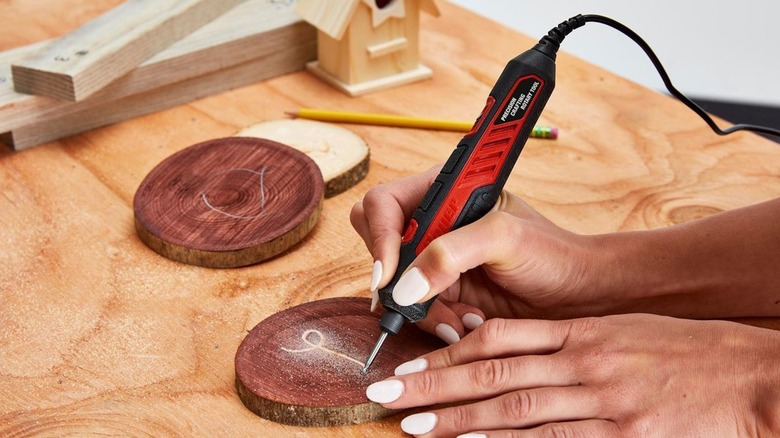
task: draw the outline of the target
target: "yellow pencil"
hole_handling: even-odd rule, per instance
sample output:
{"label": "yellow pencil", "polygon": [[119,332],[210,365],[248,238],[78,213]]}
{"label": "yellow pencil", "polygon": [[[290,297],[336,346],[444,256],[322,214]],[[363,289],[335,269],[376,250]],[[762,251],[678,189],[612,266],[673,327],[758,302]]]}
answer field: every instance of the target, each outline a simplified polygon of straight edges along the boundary
{"label": "yellow pencil", "polygon": [[[297,111],[286,113],[292,116],[307,119],[332,122],[364,124],[399,127],[467,132],[471,130],[474,121],[465,121],[425,118],[387,114],[362,113],[306,108],[302,108]],[[558,129],[554,127],[536,126],[532,131],[530,136],[535,138],[556,139],[558,135]]]}

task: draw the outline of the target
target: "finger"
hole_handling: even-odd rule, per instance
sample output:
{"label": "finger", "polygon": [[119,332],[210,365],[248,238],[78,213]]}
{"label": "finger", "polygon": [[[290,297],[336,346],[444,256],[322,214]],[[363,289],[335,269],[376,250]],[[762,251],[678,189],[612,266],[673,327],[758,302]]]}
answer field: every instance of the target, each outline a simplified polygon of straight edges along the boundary
{"label": "finger", "polygon": [[470,438],[540,438],[559,437],[582,438],[599,437],[608,438],[621,436],[620,431],[616,423],[608,420],[596,419],[585,420],[555,423],[548,423],[534,428],[522,430],[496,430],[471,432]]}
{"label": "finger", "polygon": [[[481,310],[473,306],[461,303],[445,300],[440,297],[433,304],[429,310],[427,317],[417,323],[417,326],[427,332],[441,337],[437,331],[437,327],[441,324],[446,324],[454,328],[458,335],[458,340],[464,336],[467,331],[473,330],[484,322],[485,316]],[[443,338],[441,338],[449,344],[455,343]]]}
{"label": "finger", "polygon": [[433,437],[440,436],[449,437],[475,430],[486,430],[524,428],[550,423],[593,419],[599,416],[599,405],[598,398],[590,388],[579,386],[540,388],[511,392],[492,399],[413,415],[405,418],[401,424],[403,430],[408,433]]}
{"label": "finger", "polygon": [[370,190],[362,201],[365,217],[368,227],[367,245],[375,261],[379,261],[382,265],[382,273],[378,280],[377,287],[383,287],[392,276],[392,272],[397,268],[404,223],[406,217],[396,198],[383,187]]}
{"label": "finger", "polygon": [[[350,221],[353,227],[363,240],[370,252],[371,252],[370,243],[370,237],[369,226],[363,208],[362,201],[358,201],[353,207],[350,213]],[[382,265],[379,260],[375,260],[372,269],[371,280],[369,289],[372,295],[370,307],[370,311],[373,312],[378,308],[378,295],[376,291],[376,285],[378,282],[381,275]]]}
{"label": "finger", "polygon": [[419,358],[426,362],[426,369],[436,369],[454,366],[492,358],[513,355],[547,354],[561,349],[566,340],[572,324],[576,321],[512,320],[494,318],[486,321],[475,330],[456,343],[444,348],[424,355]]}
{"label": "finger", "polygon": [[432,241],[417,257],[408,270],[399,280],[393,292],[393,299],[400,305],[405,306],[424,301],[440,293],[457,281],[461,274],[480,265],[487,264],[498,270],[509,269],[518,263],[518,251],[514,242],[522,241],[523,226],[518,223],[519,219],[505,212],[492,212],[473,223],[445,234]]}
{"label": "finger", "polygon": [[[562,364],[554,356],[543,355],[539,356],[526,356],[480,361],[465,365],[399,375],[371,385],[366,395],[390,409],[402,409],[411,407],[489,398],[513,391],[542,387],[560,387],[578,384],[576,373],[570,366]],[[389,400],[395,395],[395,400]]]}
{"label": "finger", "polygon": [[[371,292],[372,296],[371,299],[370,308],[370,312],[375,313],[379,308],[379,297],[378,290],[372,287]],[[376,263],[380,263],[378,260],[375,264],[376,267]],[[372,280],[372,286],[373,284],[373,278]]]}
{"label": "finger", "polygon": [[461,318],[457,313],[453,311],[452,304],[454,304],[438,298],[430,307],[427,317],[417,323],[417,326],[429,333],[436,335],[448,344],[453,344],[457,342],[465,335],[466,331]]}
{"label": "finger", "polygon": [[[362,201],[354,205],[350,214],[350,220],[354,228],[361,237],[371,253],[371,243],[369,227],[363,208]],[[381,260],[375,260],[372,266],[372,270],[369,287],[371,294],[370,312],[374,312],[378,309],[379,299],[377,290],[379,282],[382,276],[383,267]]]}
{"label": "finger", "polygon": [[478,308],[464,303],[456,302],[449,302],[445,301],[445,303],[461,320],[465,328],[470,331],[474,330],[484,322],[486,318],[485,314]]}
{"label": "finger", "polygon": [[350,222],[352,226],[364,242],[370,253],[371,251],[371,241],[368,221],[366,217],[362,201],[358,201],[352,208],[350,212]]}
{"label": "finger", "polygon": [[375,260],[380,260],[384,268],[378,286],[383,287],[389,282],[398,266],[399,254],[404,224],[409,219],[432,182],[436,175],[431,169],[427,172],[398,180],[375,188],[369,191],[362,201],[363,215],[368,225],[367,245]]}

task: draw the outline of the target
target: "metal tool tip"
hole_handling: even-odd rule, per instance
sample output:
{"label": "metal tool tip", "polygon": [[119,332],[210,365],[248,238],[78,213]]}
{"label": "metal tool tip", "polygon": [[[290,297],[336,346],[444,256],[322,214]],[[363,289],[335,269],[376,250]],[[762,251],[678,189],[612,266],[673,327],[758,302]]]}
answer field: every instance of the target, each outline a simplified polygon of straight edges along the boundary
{"label": "metal tool tip", "polygon": [[389,333],[383,330],[377,342],[366,361],[365,365],[361,371],[362,375],[366,375],[371,365],[375,359]]}

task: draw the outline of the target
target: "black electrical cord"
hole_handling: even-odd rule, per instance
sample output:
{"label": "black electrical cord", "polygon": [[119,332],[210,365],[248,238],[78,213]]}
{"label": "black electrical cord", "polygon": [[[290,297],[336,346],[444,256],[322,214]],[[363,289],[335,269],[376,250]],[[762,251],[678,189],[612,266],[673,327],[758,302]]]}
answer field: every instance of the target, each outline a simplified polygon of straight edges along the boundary
{"label": "black electrical cord", "polygon": [[649,58],[661,77],[668,91],[675,97],[701,117],[717,135],[727,135],[739,131],[749,131],[776,136],[780,137],[780,130],[763,126],[748,124],[735,124],[722,130],[712,119],[709,114],[674,87],[669,76],[657,56],[646,42],[636,33],[624,25],[610,18],[599,15],[590,14],[588,15],[577,15],[564,22],[560,23],[557,27],[552,29],[540,40],[540,44],[553,44],[556,51],[564,38],[573,30],[580,27],[589,22],[601,23],[619,31],[638,44]]}

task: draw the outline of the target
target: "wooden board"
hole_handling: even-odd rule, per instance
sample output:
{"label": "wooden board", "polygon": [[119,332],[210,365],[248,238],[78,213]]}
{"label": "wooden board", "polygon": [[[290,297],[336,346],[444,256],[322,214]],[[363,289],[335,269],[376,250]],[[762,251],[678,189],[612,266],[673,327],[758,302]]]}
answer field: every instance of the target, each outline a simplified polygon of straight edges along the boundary
{"label": "wooden board", "polygon": [[231,8],[243,0],[130,0],[85,24],[76,30],[48,44],[28,58],[12,65],[13,84],[16,90],[25,93],[42,95],[75,101],[79,101],[93,94],[108,84],[139,66],[142,62]]}
{"label": "wooden board", "polygon": [[303,45],[292,47],[281,47],[275,52],[255,60],[137,94],[116,99],[88,99],[60,114],[48,114],[43,122],[18,127],[5,134],[0,136],[0,140],[15,150],[21,150],[92,129],[196,100],[203,97],[248,85],[270,78],[302,69],[305,62],[313,56],[316,45],[312,42]]}
{"label": "wooden board", "polygon": [[[11,81],[11,64],[33,53],[47,43],[37,43],[0,53],[0,133],[8,133],[6,143],[18,150],[88,129],[185,102],[204,96],[204,89],[210,89],[209,93],[218,92],[303,68],[304,64],[316,57],[316,38],[314,29],[296,16],[291,5],[271,3],[267,0],[247,0],[146,61],[138,68],[113,82],[83,102],[72,102],[16,92]],[[241,73],[235,71],[222,73],[233,68],[240,69]],[[124,105],[111,104],[124,100]],[[148,92],[143,99],[136,97]],[[136,102],[125,99],[132,96]],[[67,116],[78,112],[79,116]]]}
{"label": "wooden board", "polygon": [[365,393],[369,384],[393,375],[395,367],[428,352],[446,346],[444,342],[409,324],[396,336],[387,339],[378,357],[365,376],[361,372],[365,359],[379,336],[379,316],[368,311],[370,300],[366,298],[332,298],[299,305],[270,316],[252,329],[238,348],[235,359],[236,383],[240,399],[247,407],[261,417],[277,422],[301,426],[335,426],[361,423],[378,419],[395,413],[367,399]]}
{"label": "wooden board", "polygon": [[369,148],[363,139],[348,129],[332,124],[306,120],[297,120],[283,119],[262,122],[240,130],[236,135],[269,139],[288,145],[302,151],[315,161],[322,172],[325,183],[325,198],[333,197],[345,191],[364,179],[368,172],[369,162]]}
{"label": "wooden board", "polygon": [[324,186],[319,169],[311,159],[296,149],[268,140],[240,137],[231,137],[204,142],[187,148],[166,159],[153,169],[140,185],[134,199],[136,231],[143,242],[160,254],[171,259],[200,266],[221,268],[245,266],[270,258],[288,249],[306,236],[316,223],[322,206]]}

